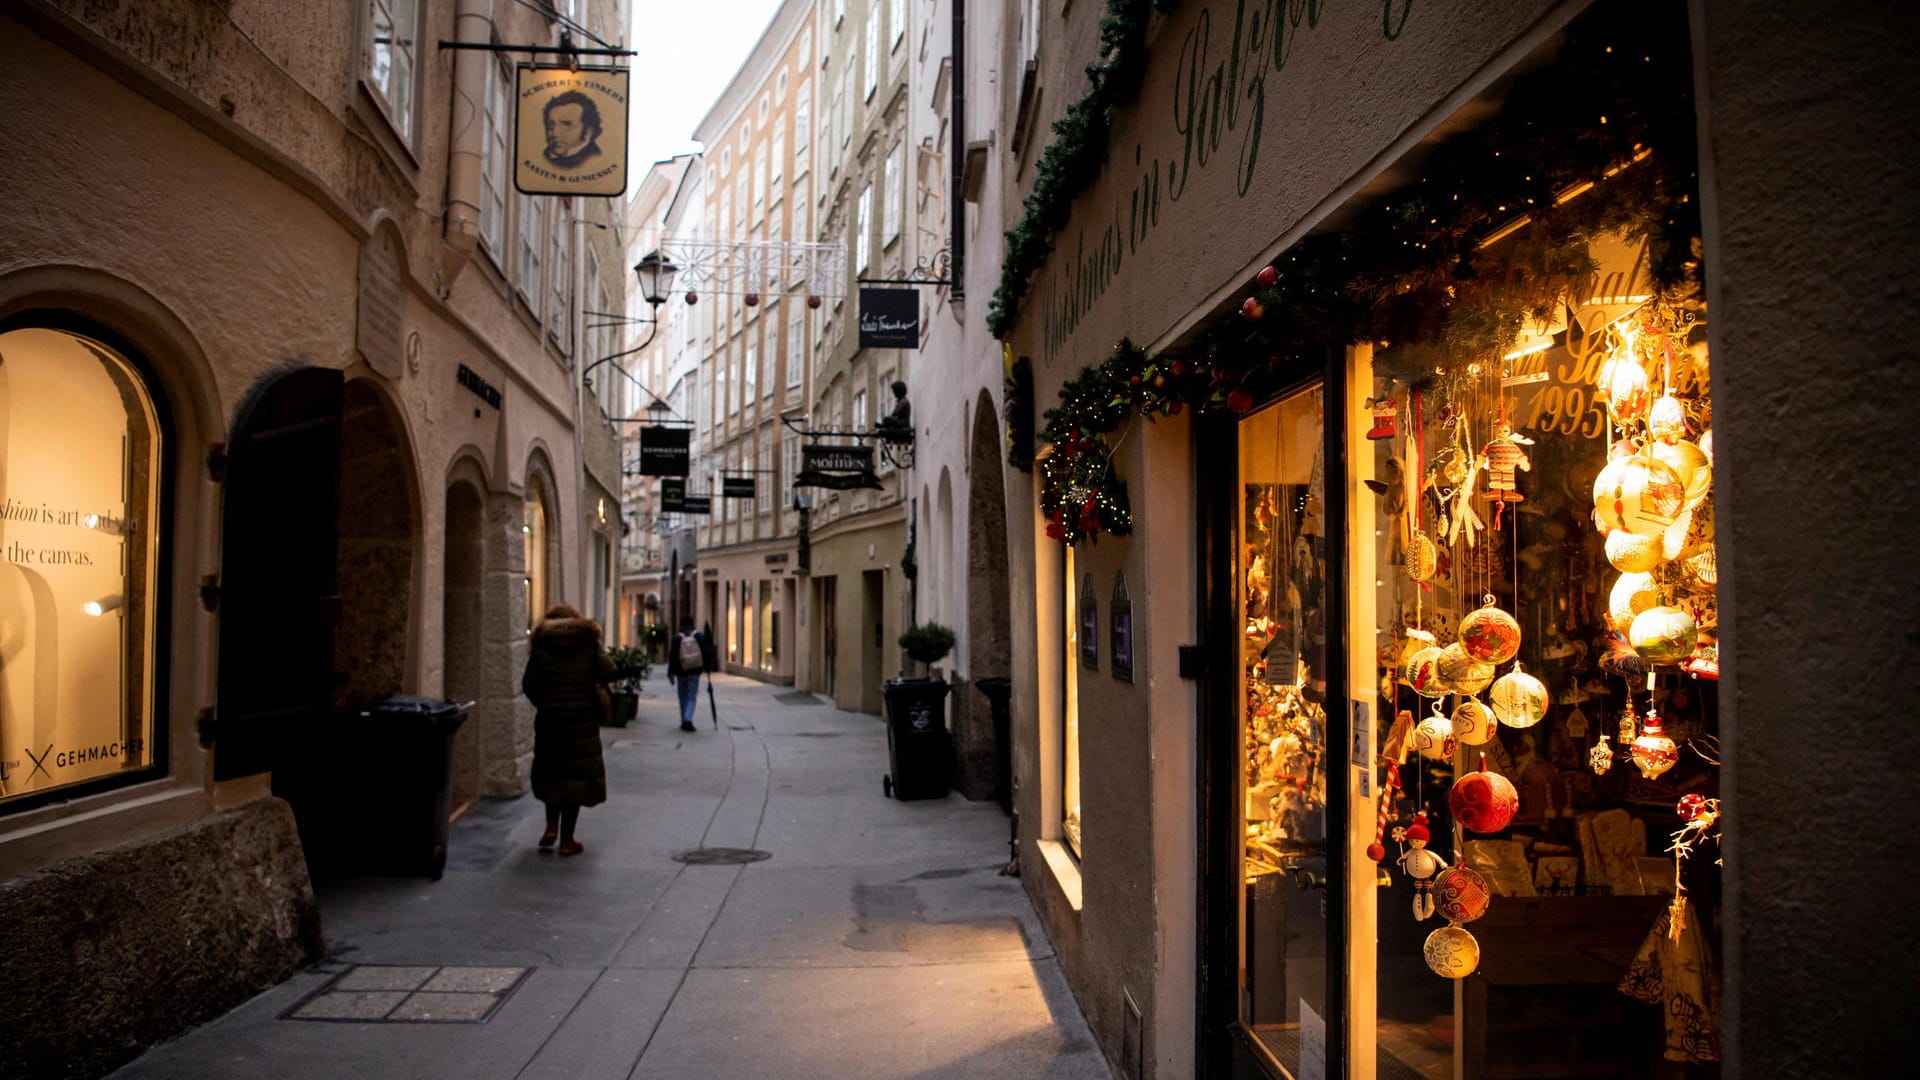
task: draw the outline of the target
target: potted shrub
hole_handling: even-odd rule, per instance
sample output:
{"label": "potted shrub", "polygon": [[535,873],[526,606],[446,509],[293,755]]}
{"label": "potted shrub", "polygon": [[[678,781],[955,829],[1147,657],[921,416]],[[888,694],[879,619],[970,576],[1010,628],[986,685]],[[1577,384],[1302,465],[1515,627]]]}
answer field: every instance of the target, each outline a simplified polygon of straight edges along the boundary
{"label": "potted shrub", "polygon": [[640,685],[649,675],[652,661],[646,649],[633,647],[610,647],[605,650],[605,656],[612,674],[609,686],[612,697],[610,723],[615,726],[625,727],[636,715]]}
{"label": "potted shrub", "polygon": [[951,629],[936,623],[929,623],[912,627],[899,636],[898,643],[911,659],[922,665],[923,670],[947,656],[955,644],[955,635]]}

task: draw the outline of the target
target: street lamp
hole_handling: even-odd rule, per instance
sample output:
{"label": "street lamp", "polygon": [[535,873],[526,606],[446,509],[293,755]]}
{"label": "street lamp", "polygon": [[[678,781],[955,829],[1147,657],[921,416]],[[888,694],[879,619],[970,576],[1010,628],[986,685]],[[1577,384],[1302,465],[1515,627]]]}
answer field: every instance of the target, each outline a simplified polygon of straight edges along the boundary
{"label": "street lamp", "polygon": [[680,268],[657,249],[645,254],[633,268],[639,280],[643,299],[655,310],[664,303],[671,290],[674,276]]}

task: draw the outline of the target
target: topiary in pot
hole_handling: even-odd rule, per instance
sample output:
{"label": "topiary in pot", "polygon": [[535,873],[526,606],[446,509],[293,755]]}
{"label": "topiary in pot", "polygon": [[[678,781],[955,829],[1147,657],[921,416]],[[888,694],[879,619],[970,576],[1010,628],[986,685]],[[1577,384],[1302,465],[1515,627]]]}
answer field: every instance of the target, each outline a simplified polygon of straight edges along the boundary
{"label": "topiary in pot", "polygon": [[950,629],[935,622],[912,627],[899,636],[898,643],[910,658],[923,665],[930,665],[938,662],[950,653],[955,643],[955,633]]}

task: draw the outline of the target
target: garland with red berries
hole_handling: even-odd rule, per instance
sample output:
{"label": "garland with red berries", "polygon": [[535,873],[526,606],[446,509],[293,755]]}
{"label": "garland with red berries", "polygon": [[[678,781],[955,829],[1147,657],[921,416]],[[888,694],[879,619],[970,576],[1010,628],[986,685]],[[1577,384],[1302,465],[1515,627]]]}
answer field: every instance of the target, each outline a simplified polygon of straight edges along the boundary
{"label": "garland with red berries", "polygon": [[1411,381],[1506,353],[1528,320],[1548,320],[1572,289],[1595,271],[1588,244],[1608,234],[1647,244],[1650,284],[1662,295],[1698,288],[1701,279],[1693,98],[1684,14],[1654,0],[1625,0],[1590,11],[1570,26],[1558,60],[1518,79],[1496,119],[1433,148],[1417,180],[1357,214],[1343,230],[1309,236],[1259,273],[1236,314],[1215,319],[1197,341],[1176,353],[1150,357],[1128,340],[1064,385],[1041,430],[1042,500],[1051,535],[1067,544],[1132,527],[1123,483],[1111,469],[1109,437],[1137,413],[1152,419],[1190,408],[1244,413],[1289,375],[1313,367],[1330,343],[1373,342],[1392,351],[1385,360]]}

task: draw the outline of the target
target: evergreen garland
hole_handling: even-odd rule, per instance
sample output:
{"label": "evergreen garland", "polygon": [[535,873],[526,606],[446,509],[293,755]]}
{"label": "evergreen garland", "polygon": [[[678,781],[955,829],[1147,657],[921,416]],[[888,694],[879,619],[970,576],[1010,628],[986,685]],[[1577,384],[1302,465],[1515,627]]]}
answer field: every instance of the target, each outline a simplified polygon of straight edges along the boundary
{"label": "evergreen garland", "polygon": [[1034,460],[1034,389],[1031,360],[1021,356],[1008,364],[1004,382],[1004,416],[1008,443],[1007,460],[1011,466],[1030,473]]}
{"label": "evergreen garland", "polygon": [[[1699,289],[1701,279],[1691,66],[1684,17],[1652,0],[1607,4],[1575,21],[1557,61],[1517,79],[1497,119],[1434,148],[1419,179],[1360,211],[1343,230],[1307,237],[1261,274],[1236,314],[1219,318],[1180,354],[1151,357],[1124,338],[1108,358],[1068,381],[1045,416],[1042,499],[1051,535],[1069,544],[1095,536],[1118,507],[1129,530],[1124,487],[1108,466],[1107,438],[1138,412],[1152,419],[1191,407],[1244,413],[1287,378],[1318,363],[1326,348],[1354,341],[1391,347],[1376,358],[1376,368],[1413,383],[1506,352],[1528,319],[1548,320],[1571,289],[1594,271],[1588,243],[1611,232],[1647,242],[1652,285],[1668,297]],[[1490,245],[1485,239],[1524,216],[1531,222]]]}

